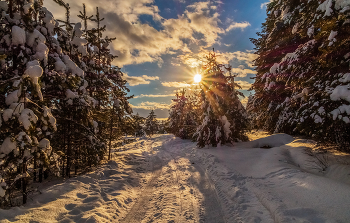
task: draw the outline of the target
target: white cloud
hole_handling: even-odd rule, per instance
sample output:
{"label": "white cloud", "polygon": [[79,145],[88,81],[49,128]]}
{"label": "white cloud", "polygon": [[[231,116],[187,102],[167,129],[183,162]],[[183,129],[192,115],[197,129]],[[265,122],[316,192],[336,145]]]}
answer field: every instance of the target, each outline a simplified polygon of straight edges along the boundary
{"label": "white cloud", "polygon": [[138,105],[132,105],[131,103],[131,107],[137,109],[153,110],[158,109],[168,109],[170,108],[170,104],[154,102],[150,102],[146,101],[146,102],[139,103]]}
{"label": "white cloud", "polygon": [[141,76],[129,76],[128,74],[124,73],[123,78],[124,79],[127,81],[130,86],[134,86],[142,84],[149,84],[150,82],[150,80],[159,80],[159,77],[157,76],[149,76],[145,75]]}
{"label": "white cloud", "polygon": [[252,25],[248,22],[244,22],[240,23],[236,22],[233,22],[226,30],[226,32],[229,32],[230,30],[240,28],[242,30],[248,27],[249,26],[250,26]]}
{"label": "white cloud", "polygon": [[148,95],[143,94],[135,96],[132,98],[141,98],[148,97],[152,98],[167,97],[175,97],[174,94],[155,95],[152,94]]}
{"label": "white cloud", "polygon": [[[155,4],[155,0],[102,0],[98,1],[92,0],[77,0],[70,2],[72,22],[81,22],[76,16],[82,8],[82,3],[86,3],[88,15],[95,14],[95,7],[99,6],[100,15],[106,19],[102,22],[107,26],[107,30],[103,35],[118,38],[110,45],[112,53],[118,56],[112,63],[120,67],[131,64],[141,64],[147,62],[157,62],[160,67],[163,62],[161,56],[167,54],[176,52],[181,53],[191,52],[187,44],[191,43],[195,43],[201,46],[210,47],[220,39],[220,35],[225,33],[225,30],[220,27],[221,22],[219,18],[220,14],[209,8],[223,3],[220,1],[205,1],[194,3],[188,6],[183,13],[176,18],[170,19],[166,19],[160,16],[159,9]],[[57,7],[57,4],[51,1],[45,1],[45,6],[52,11],[55,17],[61,19],[65,19],[65,10],[61,7]],[[148,15],[152,16],[153,20],[161,25],[162,29],[158,30],[148,24],[142,24],[139,18],[142,15]],[[87,27],[91,28],[95,26],[94,22],[89,22]]]}
{"label": "white cloud", "polygon": [[235,83],[236,83],[242,87],[241,91],[242,90],[248,90],[251,86],[252,84],[246,81],[235,81]]}
{"label": "white cloud", "polygon": [[250,98],[247,97],[243,97],[245,98],[240,98],[240,100],[243,106],[246,107],[247,103],[248,103],[248,99]]}
{"label": "white cloud", "polygon": [[[244,52],[240,51],[232,52],[225,52],[215,51],[216,55],[216,59],[218,63],[223,64],[228,64],[233,60],[237,60],[240,62],[246,63],[248,66],[253,68],[253,62],[257,57],[258,56],[252,52],[254,51],[248,51]],[[204,63],[209,52],[208,50],[201,50],[195,54],[190,52],[182,55],[180,55],[176,58],[176,62],[177,64],[181,62],[182,63],[192,68],[197,67]],[[243,69],[241,66],[240,71],[235,69],[235,72],[242,73],[242,72],[255,74],[257,72],[247,69]]]}
{"label": "white cloud", "polygon": [[234,59],[236,59],[239,61],[245,62],[249,67],[254,67],[253,65],[253,61],[259,56],[253,53],[255,51],[249,51],[249,50],[245,52],[239,51],[223,53],[220,53],[220,59],[222,62],[227,64],[230,61]]}
{"label": "white cloud", "polygon": [[246,77],[248,73],[249,74],[257,74],[257,72],[253,70],[249,69],[235,68],[233,68],[231,69],[232,73],[237,74],[239,75],[236,77]]}
{"label": "white cloud", "polygon": [[162,82],[161,84],[166,87],[174,87],[179,88],[184,87],[188,87],[191,85],[183,82]]}

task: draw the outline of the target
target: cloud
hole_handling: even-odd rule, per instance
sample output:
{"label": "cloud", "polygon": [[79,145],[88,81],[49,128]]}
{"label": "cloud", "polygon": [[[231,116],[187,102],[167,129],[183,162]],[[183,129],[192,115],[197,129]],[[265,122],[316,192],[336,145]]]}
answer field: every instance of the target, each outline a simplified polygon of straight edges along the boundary
{"label": "cloud", "polygon": [[141,76],[130,76],[124,72],[123,79],[125,79],[130,86],[134,86],[142,84],[149,84],[150,82],[150,80],[159,80],[159,77],[157,76],[149,76],[145,75]]}
{"label": "cloud", "polygon": [[222,63],[226,63],[226,65],[230,61],[235,59],[239,61],[244,62],[250,67],[254,67],[253,62],[253,61],[259,56],[253,53],[254,51],[247,50],[246,52],[238,51],[232,52],[220,53],[220,59]]}
{"label": "cloud", "polygon": [[235,68],[233,68],[231,69],[232,73],[237,74],[239,75],[236,77],[246,77],[248,73],[249,74],[257,74],[257,72],[253,70],[249,69]]}
{"label": "cloud", "polygon": [[191,85],[183,82],[162,82],[161,84],[166,87],[174,87],[179,88],[184,87],[188,87]]}
{"label": "cloud", "polygon": [[243,106],[246,107],[247,103],[248,103],[248,99],[250,98],[247,97],[243,97],[245,98],[240,98],[240,100]]}
{"label": "cloud", "polygon": [[142,102],[137,105],[132,105],[131,103],[131,107],[134,109],[134,108],[137,109],[153,110],[158,109],[168,109],[170,108],[170,104],[154,102],[150,102],[146,101],[147,102]]}
{"label": "cloud", "polygon": [[[185,54],[192,51],[191,44],[204,47],[209,47],[216,43],[220,40],[220,35],[225,33],[225,30],[220,27],[221,22],[219,18],[220,14],[214,10],[215,6],[223,3],[220,1],[212,1],[208,0],[191,4],[186,7],[183,13],[176,18],[166,19],[159,15],[159,9],[155,4],[155,0],[102,0],[98,1],[92,0],[76,0],[70,2],[71,22],[82,22],[76,16],[82,8],[82,3],[86,3],[88,15],[95,14],[95,6],[99,7],[100,16],[105,18],[103,24],[107,26],[107,30],[103,36],[116,37],[117,39],[111,43],[110,48],[112,53],[118,56],[112,63],[120,67],[125,65],[136,64],[141,64],[147,62],[156,62],[160,66],[163,64],[162,55],[173,53]],[[52,1],[45,1],[45,7],[52,11],[55,17],[61,19],[65,19],[65,10]],[[147,15],[151,16],[154,22],[159,24],[160,29],[156,29],[147,23],[142,23],[140,19],[141,15]],[[94,28],[96,24],[89,22],[88,28]]]}
{"label": "cloud", "polygon": [[175,97],[174,94],[160,95],[152,95],[154,94],[148,95],[142,94],[140,95],[135,96],[132,98],[141,98],[148,97],[152,98],[167,97]]}
{"label": "cloud", "polygon": [[228,32],[233,29],[241,28],[241,30],[242,30],[248,27],[249,26],[250,26],[252,25],[248,22],[236,23],[238,22],[233,22],[226,30],[226,32]]}
{"label": "cloud", "polygon": [[[257,55],[253,53],[253,51],[249,51],[244,52],[240,51],[232,52],[225,52],[215,51],[216,55],[216,61],[221,64],[230,64],[230,61],[237,60],[240,62],[245,62],[248,66],[253,68],[253,62],[257,57]],[[192,68],[198,67],[203,64],[206,60],[206,56],[210,53],[209,52],[208,50],[201,49],[198,53],[188,53],[181,55],[178,56],[173,63],[179,64],[180,63],[184,64]],[[244,66],[243,64],[240,70],[235,70],[235,72],[240,73],[245,73],[245,74],[249,73],[256,74],[256,72],[248,69],[244,69],[243,70]]]}
{"label": "cloud", "polygon": [[242,90],[248,90],[251,86],[252,84],[246,81],[235,81],[235,83],[236,83],[242,87],[241,91]]}

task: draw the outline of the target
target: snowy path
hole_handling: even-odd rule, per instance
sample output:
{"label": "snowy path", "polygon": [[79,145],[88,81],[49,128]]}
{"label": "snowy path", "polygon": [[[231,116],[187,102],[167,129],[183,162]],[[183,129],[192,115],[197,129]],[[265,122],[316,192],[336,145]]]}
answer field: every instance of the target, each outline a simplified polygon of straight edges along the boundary
{"label": "snowy path", "polygon": [[[237,144],[233,147],[224,146],[210,149],[196,149],[195,143],[188,140],[182,140],[170,135],[161,135],[148,139],[140,139],[136,142],[124,146],[121,150],[114,153],[114,159],[92,172],[64,181],[60,180],[40,188],[41,194],[31,194],[27,205],[0,211],[0,222],[114,222],[130,223],[140,222],[144,223],[155,222],[179,223],[186,222],[228,223],[235,222],[316,222],[350,222],[350,178],[350,165],[329,167],[330,172],[316,173],[308,170],[308,162],[300,144],[290,136],[282,134],[250,142]],[[259,149],[261,145],[272,144],[272,149]],[[331,173],[335,170],[338,176]]]}
{"label": "snowy path", "polygon": [[212,222],[225,222],[222,213],[221,208],[218,202],[214,186],[210,179],[199,166],[191,163],[190,160],[178,154],[168,151],[162,142],[155,142],[155,146],[150,150],[155,153],[155,157],[152,157],[153,169],[151,178],[145,189],[140,193],[141,195],[126,216],[121,222]]}

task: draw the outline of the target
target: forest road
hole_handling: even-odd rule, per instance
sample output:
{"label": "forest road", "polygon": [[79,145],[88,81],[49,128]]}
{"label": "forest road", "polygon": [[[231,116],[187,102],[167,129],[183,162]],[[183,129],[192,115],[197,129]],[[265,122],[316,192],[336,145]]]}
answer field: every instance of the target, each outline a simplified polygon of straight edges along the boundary
{"label": "forest road", "polygon": [[182,144],[167,146],[166,141],[155,141],[150,144],[149,151],[150,153],[149,160],[152,164],[152,169],[150,178],[146,186],[139,192],[139,196],[136,202],[130,209],[125,217],[119,221],[122,223],[149,222],[163,222],[172,223],[193,222],[222,223],[226,222],[213,182],[200,165],[194,163],[184,154],[174,153],[168,149]]}

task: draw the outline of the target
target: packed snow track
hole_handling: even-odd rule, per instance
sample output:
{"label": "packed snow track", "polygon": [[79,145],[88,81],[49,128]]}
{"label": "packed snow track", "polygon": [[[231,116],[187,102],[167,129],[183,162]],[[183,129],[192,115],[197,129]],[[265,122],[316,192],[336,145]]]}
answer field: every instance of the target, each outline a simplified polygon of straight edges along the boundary
{"label": "packed snow track", "polygon": [[297,140],[287,134],[277,134],[270,136],[264,135],[251,142],[237,143],[233,146],[198,149],[193,141],[177,139],[172,135],[157,135],[151,138],[141,138],[114,151],[112,160],[92,171],[83,175],[64,180],[59,178],[38,186],[29,196],[29,202],[25,205],[4,210],[0,209],[0,223],[17,222],[103,222],[140,223],[161,222],[171,223],[194,222],[221,223],[246,222],[250,223],[269,222],[350,222],[350,213],[348,209],[350,202],[350,165],[330,165],[327,171],[323,172],[310,168],[310,157],[303,152],[308,140]]}

